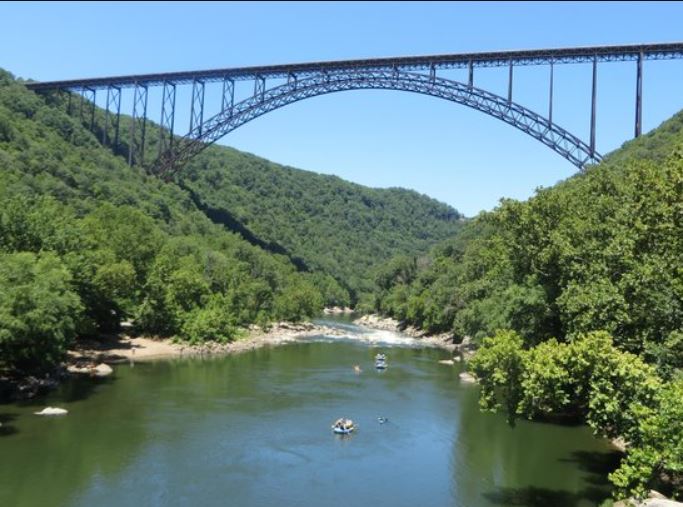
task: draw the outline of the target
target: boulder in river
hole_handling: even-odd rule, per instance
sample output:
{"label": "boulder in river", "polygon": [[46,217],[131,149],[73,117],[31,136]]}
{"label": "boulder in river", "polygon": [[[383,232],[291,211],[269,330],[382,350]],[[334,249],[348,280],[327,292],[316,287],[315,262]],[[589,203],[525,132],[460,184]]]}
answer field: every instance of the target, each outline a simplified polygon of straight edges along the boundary
{"label": "boulder in river", "polygon": [[39,412],[35,412],[35,415],[64,415],[68,413],[69,412],[65,409],[56,407],[48,407],[43,409],[43,410]]}
{"label": "boulder in river", "polygon": [[348,307],[339,307],[336,306],[332,307],[328,307],[323,310],[324,314],[328,315],[347,314],[353,313],[352,309]]}
{"label": "boulder in river", "polygon": [[113,373],[113,369],[108,365],[104,363],[101,363],[95,367],[91,370],[93,375],[97,377],[104,377],[112,374]]}
{"label": "boulder in river", "polygon": [[439,364],[452,365],[450,366],[454,365],[454,360],[450,359],[446,359],[448,360],[438,360]]}
{"label": "boulder in river", "polygon": [[67,373],[78,374],[90,374],[92,369],[91,367],[80,367],[76,365],[71,365],[67,366]]}
{"label": "boulder in river", "polygon": [[476,378],[471,374],[467,372],[463,372],[459,374],[459,376],[460,380],[467,383],[476,383]]}

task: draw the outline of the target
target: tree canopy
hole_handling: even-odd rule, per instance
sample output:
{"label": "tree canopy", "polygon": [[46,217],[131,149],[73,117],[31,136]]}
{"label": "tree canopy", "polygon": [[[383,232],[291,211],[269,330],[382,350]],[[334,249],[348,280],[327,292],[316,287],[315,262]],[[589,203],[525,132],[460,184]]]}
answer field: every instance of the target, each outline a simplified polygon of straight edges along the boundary
{"label": "tree canopy", "polygon": [[598,164],[553,187],[539,190],[527,201],[502,200],[500,206],[471,220],[455,237],[433,248],[427,256],[398,257],[375,271],[375,293],[361,304],[368,311],[378,311],[433,332],[452,332],[457,341],[469,336],[482,345],[471,364],[482,385],[481,400],[484,408],[504,411],[512,423],[518,417],[574,417],[587,421],[600,435],[624,437],[632,446],[628,458],[612,477],[620,495],[639,493],[665,476],[683,494],[683,432],[673,418],[680,414],[680,402],[673,398],[680,390],[683,362],[683,111],[652,132],[629,143]]}

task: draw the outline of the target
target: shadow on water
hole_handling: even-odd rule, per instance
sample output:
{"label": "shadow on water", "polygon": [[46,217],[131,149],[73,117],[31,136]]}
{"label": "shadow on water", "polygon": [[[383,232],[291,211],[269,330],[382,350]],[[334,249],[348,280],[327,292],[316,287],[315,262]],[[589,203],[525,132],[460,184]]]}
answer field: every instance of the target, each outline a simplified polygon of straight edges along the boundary
{"label": "shadow on water", "polygon": [[0,437],[5,436],[11,435],[17,433],[18,431],[14,426],[8,425],[18,417],[14,414],[4,413],[0,413]]}
{"label": "shadow on water", "polygon": [[67,402],[72,402],[85,400],[97,391],[100,387],[114,383],[115,379],[115,376],[110,376],[101,378],[93,377],[77,378],[69,382],[65,383],[59,392],[60,398]]}
{"label": "shadow on water", "polygon": [[623,455],[620,451],[616,450],[609,452],[600,452],[578,451],[572,452],[570,458],[563,458],[558,461],[569,463],[576,464],[581,470],[604,478],[618,467]]}
{"label": "shadow on water", "polygon": [[15,402],[17,406],[24,407],[34,407],[43,406],[55,397],[61,402],[68,403],[86,400],[98,390],[101,386],[110,385],[115,381],[115,376],[103,377],[78,376],[71,378],[65,379],[59,387],[54,391],[27,399]]}
{"label": "shadow on water", "polygon": [[522,488],[502,488],[482,495],[495,504],[510,506],[539,507],[549,506],[558,507],[574,507],[587,504],[598,505],[610,496],[610,488],[607,476],[618,467],[623,454],[615,450],[610,452],[584,451],[573,451],[568,458],[562,458],[557,461],[570,464],[589,474],[584,480],[589,486],[582,490],[577,492],[540,488],[531,486]]}
{"label": "shadow on water", "polygon": [[580,416],[576,415],[548,415],[544,416],[535,417],[533,420],[535,424],[547,424],[555,426],[570,427],[580,427],[585,426],[585,422]]}
{"label": "shadow on water", "polygon": [[567,491],[547,489],[530,486],[522,488],[501,488],[496,491],[488,493],[482,495],[494,504],[509,506],[538,507],[576,507],[582,502],[589,502],[593,505],[598,505],[610,495],[603,489],[590,487],[576,493]]}

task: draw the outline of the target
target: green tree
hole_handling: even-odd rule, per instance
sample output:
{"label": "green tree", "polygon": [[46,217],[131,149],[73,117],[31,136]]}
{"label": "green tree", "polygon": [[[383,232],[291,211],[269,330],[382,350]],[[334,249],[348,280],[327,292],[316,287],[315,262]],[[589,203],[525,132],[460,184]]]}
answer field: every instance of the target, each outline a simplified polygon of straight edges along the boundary
{"label": "green tree", "polygon": [[237,325],[235,317],[231,315],[228,310],[228,305],[222,296],[218,295],[213,295],[207,300],[205,305],[189,313],[183,322],[181,332],[183,337],[193,344],[209,341],[226,342],[232,341],[235,337],[237,333]]}
{"label": "green tree", "polygon": [[523,376],[526,371],[526,354],[523,348],[523,339],[513,331],[501,331],[492,337],[483,339],[481,348],[470,362],[469,367],[479,380],[481,386],[480,399],[480,404],[485,410],[496,411],[503,408],[510,423],[513,424],[519,412],[519,404],[524,395],[522,384]]}
{"label": "green tree", "polygon": [[630,449],[626,458],[618,469],[609,476],[617,488],[617,496],[622,498],[633,495],[640,497],[645,497],[650,488],[670,490],[679,498],[683,492],[683,380],[666,384],[658,391],[656,407],[640,411],[639,438],[636,446]]}
{"label": "green tree", "polygon": [[82,307],[80,300],[70,287],[71,276],[69,272],[54,254],[46,253],[39,255],[25,252],[10,254],[0,254],[0,357],[5,368],[16,370],[22,372],[45,372],[54,367],[63,357],[68,346],[75,339],[76,323]]}

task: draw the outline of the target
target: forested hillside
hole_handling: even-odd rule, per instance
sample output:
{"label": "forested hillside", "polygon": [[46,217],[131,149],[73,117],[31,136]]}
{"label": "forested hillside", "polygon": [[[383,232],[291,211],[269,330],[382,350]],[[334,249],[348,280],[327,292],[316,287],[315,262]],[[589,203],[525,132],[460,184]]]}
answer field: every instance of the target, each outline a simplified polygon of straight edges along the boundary
{"label": "forested hillside", "polygon": [[457,340],[469,335],[483,345],[470,365],[482,384],[482,406],[505,411],[512,421],[517,417],[577,417],[587,421],[602,435],[622,437],[631,445],[627,460],[612,477],[619,494],[642,494],[652,485],[683,494],[683,210],[683,113],[678,114],[654,131],[627,144],[598,165],[554,187],[540,191],[525,203],[505,199],[495,211],[478,216],[454,239],[438,246],[427,257],[400,257],[385,265],[376,278],[376,296],[364,306],[433,331],[452,331]]}
{"label": "forested hillside", "polygon": [[314,315],[322,308],[323,300],[319,288],[322,275],[298,271],[286,256],[268,253],[212,222],[192,201],[187,192],[127,166],[123,158],[113,155],[76,117],[68,116],[58,100],[36,96],[3,71],[0,75],[0,265],[0,372],[42,372],[53,368],[76,337],[93,336],[117,329],[122,319],[133,318],[138,332],[167,336],[175,336],[195,342],[210,339],[231,341],[239,327],[282,319],[297,320]]}
{"label": "forested hillside", "polygon": [[[360,292],[368,292],[372,289],[371,270],[395,255],[424,253],[437,242],[455,234],[462,222],[462,216],[449,206],[413,191],[398,188],[374,189],[347,182],[339,178],[281,166],[257,157],[215,145],[192,161],[181,182],[198,196],[208,213],[215,218],[229,216],[241,224],[262,241],[279,244],[311,270],[330,274],[349,291],[354,301]],[[331,298],[330,303],[349,303],[348,299],[336,301]]]}
{"label": "forested hillside", "polygon": [[[56,363],[76,336],[93,336],[117,329],[122,320],[133,319],[138,332],[196,340],[231,340],[239,327],[282,319],[297,320],[314,315],[324,304],[350,305],[360,292],[372,290],[370,270],[394,255],[424,253],[430,246],[456,232],[464,220],[454,209],[418,193],[400,189],[376,190],[345,182],[338,178],[288,168],[217,145],[203,153],[176,182],[166,183],[126,164],[131,118],[121,117],[120,144],[114,150],[101,144],[105,123],[102,109],[94,109],[94,131],[84,128],[90,124],[89,105],[74,94],[69,115],[67,94],[33,94],[6,72],[0,72],[0,282],[0,369],[46,370]],[[159,126],[147,123],[146,160],[158,155]],[[113,127],[109,121],[108,138],[113,139]]]}

